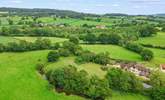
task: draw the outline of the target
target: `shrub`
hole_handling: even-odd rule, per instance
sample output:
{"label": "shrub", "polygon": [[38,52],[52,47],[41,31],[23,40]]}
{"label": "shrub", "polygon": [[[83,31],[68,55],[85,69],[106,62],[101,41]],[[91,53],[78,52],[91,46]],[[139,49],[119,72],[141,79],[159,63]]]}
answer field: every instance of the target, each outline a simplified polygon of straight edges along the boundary
{"label": "shrub", "polygon": [[79,38],[75,36],[71,36],[69,39],[70,42],[77,44],[79,43]]}
{"label": "shrub", "polygon": [[68,49],[61,48],[57,51],[59,51],[60,56],[68,57],[71,53]]}
{"label": "shrub", "polygon": [[58,60],[60,56],[59,53],[60,52],[55,51],[51,51],[48,53],[47,60],[48,58],[48,62],[54,62]]}
{"label": "shrub", "polygon": [[148,61],[152,60],[154,56],[153,52],[151,50],[145,49],[141,51],[141,55],[143,60]]}

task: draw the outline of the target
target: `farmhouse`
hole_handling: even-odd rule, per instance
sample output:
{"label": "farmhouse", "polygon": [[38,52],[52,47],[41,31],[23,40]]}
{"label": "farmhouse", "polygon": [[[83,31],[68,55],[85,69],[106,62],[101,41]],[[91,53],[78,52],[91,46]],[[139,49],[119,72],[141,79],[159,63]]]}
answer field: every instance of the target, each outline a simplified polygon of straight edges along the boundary
{"label": "farmhouse", "polygon": [[105,29],[107,27],[104,25],[96,25],[96,28],[99,29]]}
{"label": "farmhouse", "polygon": [[141,76],[148,77],[148,76],[150,73],[150,69],[146,68],[141,64],[133,63],[124,63],[120,64],[120,67],[125,70],[128,71],[129,71],[137,75],[137,76]]}
{"label": "farmhouse", "polygon": [[165,64],[162,64],[160,65],[161,71],[165,72]]}

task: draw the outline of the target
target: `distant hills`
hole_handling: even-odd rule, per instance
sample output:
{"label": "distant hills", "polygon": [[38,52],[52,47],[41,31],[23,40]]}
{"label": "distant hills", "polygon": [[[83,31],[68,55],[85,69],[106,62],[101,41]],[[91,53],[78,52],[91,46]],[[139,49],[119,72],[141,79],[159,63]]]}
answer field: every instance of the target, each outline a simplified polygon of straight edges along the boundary
{"label": "distant hills", "polygon": [[[88,17],[92,17],[107,16],[133,16],[131,15],[120,13],[112,13],[101,15],[96,14],[84,13],[73,11],[69,10],[65,10],[49,9],[35,8],[29,9],[31,8],[16,8],[0,7],[0,12],[7,12],[11,15],[26,15],[41,16],[47,16],[54,15],[64,17],[69,16],[67,17],[78,18],[82,18],[88,16]],[[161,14],[155,14],[149,16],[154,16],[165,17],[165,12],[163,15],[163,13]],[[8,14],[6,13],[4,13],[6,14]]]}

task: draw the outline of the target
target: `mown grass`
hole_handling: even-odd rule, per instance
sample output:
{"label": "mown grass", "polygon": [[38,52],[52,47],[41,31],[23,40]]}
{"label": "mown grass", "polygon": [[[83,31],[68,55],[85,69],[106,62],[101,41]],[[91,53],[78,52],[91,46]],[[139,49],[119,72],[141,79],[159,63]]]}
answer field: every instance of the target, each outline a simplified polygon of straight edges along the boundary
{"label": "mown grass", "polygon": [[150,37],[141,38],[136,42],[143,44],[148,44],[156,46],[165,46],[165,32],[158,32],[156,36]]}

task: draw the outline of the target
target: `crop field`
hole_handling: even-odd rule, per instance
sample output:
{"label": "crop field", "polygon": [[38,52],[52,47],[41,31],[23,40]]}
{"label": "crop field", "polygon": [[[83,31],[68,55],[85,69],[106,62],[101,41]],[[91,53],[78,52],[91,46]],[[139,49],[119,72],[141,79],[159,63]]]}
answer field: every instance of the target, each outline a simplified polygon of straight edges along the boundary
{"label": "crop field", "polygon": [[140,38],[138,41],[138,43],[144,44],[148,44],[156,46],[165,46],[165,33],[163,32],[157,32],[159,33],[155,36],[151,37]]}

